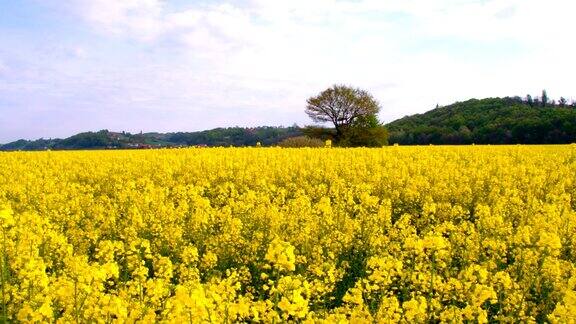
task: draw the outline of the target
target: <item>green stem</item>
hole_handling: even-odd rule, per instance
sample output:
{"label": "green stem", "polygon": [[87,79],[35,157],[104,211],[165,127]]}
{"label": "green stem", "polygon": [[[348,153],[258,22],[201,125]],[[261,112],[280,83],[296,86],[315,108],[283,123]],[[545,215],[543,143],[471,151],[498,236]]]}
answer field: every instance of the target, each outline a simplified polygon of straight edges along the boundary
{"label": "green stem", "polygon": [[2,227],[3,239],[3,252],[1,260],[0,271],[1,292],[2,294],[2,313],[4,322],[6,322],[8,318],[7,317],[6,301],[5,294],[5,282],[4,278],[5,274],[6,254],[7,254],[6,250],[6,236],[4,227]]}
{"label": "green stem", "polygon": [[428,312],[428,322],[432,322],[432,307],[431,303],[433,298],[434,280],[435,270],[435,253],[434,251],[432,255],[431,270],[430,290],[428,298],[428,306],[427,304]]}
{"label": "green stem", "polygon": [[79,323],[79,314],[77,296],[78,292],[77,287],[77,282],[78,281],[74,280],[74,314],[76,322],[77,323]]}

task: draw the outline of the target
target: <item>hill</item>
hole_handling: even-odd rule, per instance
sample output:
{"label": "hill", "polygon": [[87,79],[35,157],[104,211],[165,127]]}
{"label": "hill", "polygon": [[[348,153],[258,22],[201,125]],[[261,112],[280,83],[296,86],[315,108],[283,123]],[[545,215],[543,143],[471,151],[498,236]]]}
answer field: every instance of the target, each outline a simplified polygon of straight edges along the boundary
{"label": "hill", "polygon": [[389,142],[403,144],[469,144],[473,143],[482,144],[559,144],[576,142],[576,108],[573,106],[550,104],[543,107],[541,103],[525,101],[518,97],[504,98],[473,99],[434,109],[425,113],[405,117],[390,123],[386,125],[390,133]]}
{"label": "hill", "polygon": [[82,133],[63,139],[57,139],[19,140],[9,143],[0,146],[0,150],[8,151],[19,150],[38,150],[95,149],[150,148],[192,146],[252,146],[259,142],[263,145],[273,145],[286,138],[303,135],[299,127],[292,127],[267,127],[245,128],[238,127],[226,128],[218,128],[210,130],[195,132],[161,133],[147,133],[133,134],[125,132],[113,132],[106,130]]}

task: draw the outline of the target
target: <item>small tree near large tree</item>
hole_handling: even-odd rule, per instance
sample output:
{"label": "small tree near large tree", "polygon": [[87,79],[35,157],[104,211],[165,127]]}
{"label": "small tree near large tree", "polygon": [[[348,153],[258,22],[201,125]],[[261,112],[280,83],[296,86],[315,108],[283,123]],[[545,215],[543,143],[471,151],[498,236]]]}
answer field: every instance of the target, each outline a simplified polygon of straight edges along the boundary
{"label": "small tree near large tree", "polygon": [[364,90],[343,85],[335,85],[325,90],[318,95],[307,100],[306,112],[311,119],[316,122],[329,122],[333,124],[336,132],[334,140],[338,142],[344,138],[346,133],[359,118],[368,118],[368,116],[376,116],[381,107],[371,94]]}
{"label": "small tree near large tree", "polygon": [[359,147],[359,146],[366,147],[381,147],[388,144],[388,131],[377,119],[376,115],[369,115],[367,116],[362,116],[357,118],[345,131],[344,137],[339,144],[342,146]]}

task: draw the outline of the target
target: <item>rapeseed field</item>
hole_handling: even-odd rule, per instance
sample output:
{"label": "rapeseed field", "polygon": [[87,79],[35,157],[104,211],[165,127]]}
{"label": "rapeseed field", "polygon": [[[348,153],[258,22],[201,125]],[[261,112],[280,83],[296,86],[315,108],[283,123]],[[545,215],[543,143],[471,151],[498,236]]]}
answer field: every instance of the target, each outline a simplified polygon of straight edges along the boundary
{"label": "rapeseed field", "polygon": [[340,149],[226,148],[124,151],[0,152],[1,297],[0,316],[5,321],[130,323],[139,322],[411,322],[576,322],[576,145],[559,146],[468,146],[388,147],[380,149]]}

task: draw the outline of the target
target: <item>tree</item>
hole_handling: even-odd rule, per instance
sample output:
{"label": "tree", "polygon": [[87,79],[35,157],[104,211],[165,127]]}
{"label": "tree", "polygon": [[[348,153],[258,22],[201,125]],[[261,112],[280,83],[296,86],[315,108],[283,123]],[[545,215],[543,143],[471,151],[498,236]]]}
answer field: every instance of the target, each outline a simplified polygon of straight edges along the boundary
{"label": "tree", "polygon": [[343,85],[335,85],[320,93],[318,96],[309,98],[307,101],[306,112],[311,119],[316,122],[330,122],[335,126],[336,133],[334,138],[336,142],[340,141],[343,137],[347,129],[359,118],[377,114],[380,108],[378,103],[367,91]]}
{"label": "tree", "polygon": [[529,106],[532,107],[534,104],[534,100],[533,100],[531,95],[529,93],[526,97],[526,101]]}
{"label": "tree", "polygon": [[467,126],[463,125],[459,128],[458,134],[458,138],[461,144],[466,144],[471,143],[473,134],[472,132]]}
{"label": "tree", "polygon": [[548,102],[548,96],[546,90],[543,90],[542,93],[541,101],[542,105],[542,107],[546,107],[546,106]]}
{"label": "tree", "polygon": [[344,136],[340,143],[341,146],[360,147],[381,147],[388,144],[388,132],[384,126],[380,123],[375,115],[370,115],[358,117],[345,131]]}
{"label": "tree", "polygon": [[567,100],[563,97],[562,96],[559,100],[559,106],[561,107],[565,107],[567,104]]}

